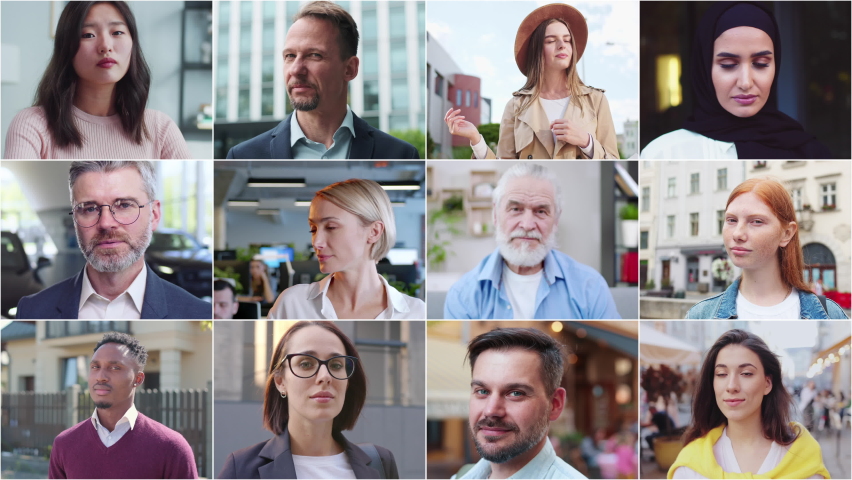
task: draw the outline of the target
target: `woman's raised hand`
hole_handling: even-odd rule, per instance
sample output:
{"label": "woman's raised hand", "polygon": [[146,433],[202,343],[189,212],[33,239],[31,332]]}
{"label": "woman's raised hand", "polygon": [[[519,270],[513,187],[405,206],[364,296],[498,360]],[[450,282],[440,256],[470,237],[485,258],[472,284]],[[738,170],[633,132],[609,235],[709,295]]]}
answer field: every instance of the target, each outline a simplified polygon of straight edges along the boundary
{"label": "woman's raised hand", "polygon": [[575,145],[582,148],[587,148],[590,142],[589,133],[583,131],[576,127],[574,123],[567,119],[556,119],[550,126],[557,139],[572,145]]}
{"label": "woman's raised hand", "polygon": [[451,134],[461,136],[466,138],[473,144],[479,143],[481,135],[475,125],[468,121],[466,121],[464,116],[460,115],[461,110],[459,109],[454,111],[451,107],[445,116],[445,121]]}

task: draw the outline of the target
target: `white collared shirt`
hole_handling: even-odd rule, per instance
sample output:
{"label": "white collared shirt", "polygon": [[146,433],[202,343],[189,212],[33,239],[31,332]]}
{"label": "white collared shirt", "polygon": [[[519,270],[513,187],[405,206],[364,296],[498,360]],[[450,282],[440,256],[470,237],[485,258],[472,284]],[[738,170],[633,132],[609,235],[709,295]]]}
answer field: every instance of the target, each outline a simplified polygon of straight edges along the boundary
{"label": "white collared shirt", "polygon": [[126,433],[134,428],[138,415],[135,405],[131,404],[124,416],[117,422],[112,432],[111,432],[100,423],[96,407],[91,418],[92,423],[97,432],[100,439],[104,445],[108,448],[118,442]]}
{"label": "white collared shirt", "polygon": [[[282,292],[268,314],[268,319],[338,319],[337,315],[331,302],[327,295],[333,274],[327,276],[317,283],[295,285]],[[379,276],[387,293],[388,307],[374,319],[425,319],[426,315],[425,304],[422,300],[403,294],[388,284],[384,277]]]}
{"label": "white collared shirt", "polygon": [[111,301],[100,295],[95,291],[88,277],[88,267],[84,268],[83,282],[78,310],[78,319],[140,319],[143,306],[147,277],[147,266],[143,265],[142,269],[127,290]]}

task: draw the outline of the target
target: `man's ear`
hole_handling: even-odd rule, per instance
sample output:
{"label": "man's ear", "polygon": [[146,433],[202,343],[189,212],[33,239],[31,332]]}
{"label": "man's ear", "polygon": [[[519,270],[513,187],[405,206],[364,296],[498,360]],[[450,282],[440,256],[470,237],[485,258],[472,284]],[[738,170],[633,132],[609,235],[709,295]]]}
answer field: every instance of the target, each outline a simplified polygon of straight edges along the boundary
{"label": "man's ear", "polygon": [[140,372],[137,372],[134,378],[134,383],[137,387],[141,385],[144,381],[145,375],[143,371],[138,371]]}
{"label": "man's ear", "polygon": [[344,77],[347,82],[353,80],[357,75],[359,71],[360,60],[357,56],[353,56],[345,61]]}
{"label": "man's ear", "polygon": [[550,400],[550,405],[549,420],[554,421],[558,419],[562,412],[565,404],[567,392],[563,387],[558,387],[554,392]]}

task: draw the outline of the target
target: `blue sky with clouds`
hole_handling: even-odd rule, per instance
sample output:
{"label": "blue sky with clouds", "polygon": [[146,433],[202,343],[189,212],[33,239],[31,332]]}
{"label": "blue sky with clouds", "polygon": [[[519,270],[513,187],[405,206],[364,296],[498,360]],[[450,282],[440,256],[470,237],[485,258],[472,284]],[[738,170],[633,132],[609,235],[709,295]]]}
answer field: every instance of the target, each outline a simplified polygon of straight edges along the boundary
{"label": "blue sky with clouds", "polygon": [[[554,2],[516,1],[429,1],[427,5],[427,32],[439,42],[465,74],[477,76],[482,80],[481,96],[492,100],[492,122],[498,122],[505,106],[512,94],[524,85],[525,79],[516,66],[513,50],[517,29],[523,19],[536,8]],[[584,2],[571,4],[583,13],[589,27],[589,38],[578,68],[582,80],[588,85],[605,90],[610,104],[617,134],[623,133],[625,120],[637,120],[639,116],[639,1],[620,2]]]}

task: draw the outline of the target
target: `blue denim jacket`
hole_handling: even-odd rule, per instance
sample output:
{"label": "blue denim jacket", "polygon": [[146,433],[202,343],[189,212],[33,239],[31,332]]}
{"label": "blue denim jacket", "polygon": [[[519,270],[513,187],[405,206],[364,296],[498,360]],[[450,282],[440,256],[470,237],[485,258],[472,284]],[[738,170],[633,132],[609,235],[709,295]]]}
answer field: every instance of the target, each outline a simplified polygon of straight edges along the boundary
{"label": "blue denim jacket", "polygon": [[[723,293],[699,302],[688,311],[686,319],[738,319],[736,308],[736,299],[741,278],[737,278]],[[822,306],[818,298],[815,294],[799,291],[800,309],[800,319],[844,319],[848,318],[840,306],[831,299],[826,299],[827,312]]]}

